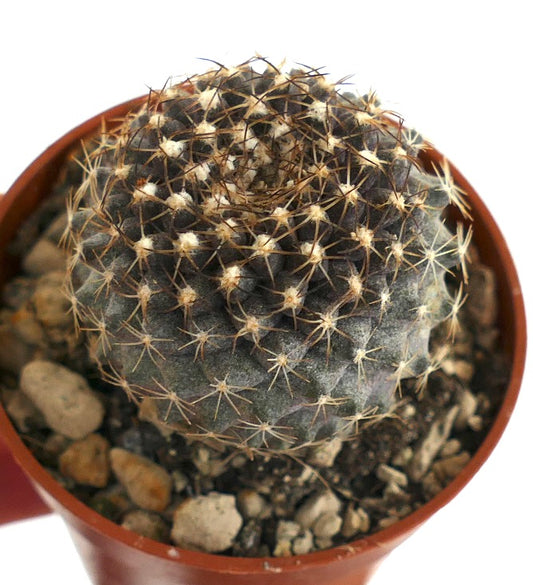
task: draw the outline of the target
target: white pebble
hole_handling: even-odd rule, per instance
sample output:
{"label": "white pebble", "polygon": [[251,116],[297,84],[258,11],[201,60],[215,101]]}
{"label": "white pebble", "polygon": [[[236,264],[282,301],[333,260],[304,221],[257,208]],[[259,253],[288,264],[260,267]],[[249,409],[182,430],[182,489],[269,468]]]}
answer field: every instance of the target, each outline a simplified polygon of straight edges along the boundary
{"label": "white pebble", "polygon": [[336,513],[341,509],[341,501],[330,491],[326,492],[318,493],[308,499],[300,506],[295,515],[295,519],[303,528],[311,528],[320,516],[329,512]]}
{"label": "white pebble", "polygon": [[212,492],[207,495],[188,499],[178,506],[174,513],[171,537],[175,544],[184,548],[191,550],[215,553],[224,551],[232,545],[242,525],[243,521],[236,507],[236,498],[232,495]]}
{"label": "white pebble", "polygon": [[343,524],[341,529],[342,535],[346,538],[350,538],[356,535],[361,529],[362,520],[360,516],[351,504],[346,511],[344,517]]}
{"label": "white pebble", "polygon": [[332,512],[328,512],[321,515],[313,525],[312,530],[316,537],[321,538],[331,538],[339,532],[342,526],[342,518],[336,513]]}
{"label": "white pebble", "polygon": [[276,557],[287,557],[292,555],[292,545],[293,541],[298,535],[300,533],[301,527],[298,523],[292,521],[280,520],[277,525],[276,532],[276,545],[273,554]]}
{"label": "white pebble", "polygon": [[24,393],[42,413],[48,425],[55,431],[72,439],[80,439],[95,431],[101,425],[104,415],[104,408],[96,394],[89,386],[86,380],[80,375],[55,362],[43,360],[35,360],[25,365],[21,372],[20,387]]}
{"label": "white pebble", "polygon": [[251,518],[264,518],[269,515],[269,509],[266,501],[257,491],[250,489],[244,489],[239,492],[237,496],[238,507],[244,517],[248,519]]}
{"label": "white pebble", "polygon": [[298,555],[302,554],[306,554],[312,551],[314,543],[313,535],[310,530],[306,529],[301,536],[297,536],[293,541],[292,546],[292,550],[294,554]]}
{"label": "white pebble", "polygon": [[406,474],[390,466],[383,464],[379,464],[376,474],[379,479],[387,483],[393,483],[400,487],[407,487],[408,483],[408,479]]}

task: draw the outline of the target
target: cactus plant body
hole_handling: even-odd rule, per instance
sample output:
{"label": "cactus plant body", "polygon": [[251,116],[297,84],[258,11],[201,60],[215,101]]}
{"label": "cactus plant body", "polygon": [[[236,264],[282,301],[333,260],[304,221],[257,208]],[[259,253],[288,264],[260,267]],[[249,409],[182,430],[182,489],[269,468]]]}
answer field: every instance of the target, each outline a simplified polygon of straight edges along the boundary
{"label": "cactus plant body", "polygon": [[253,451],[288,452],[333,438],[351,438],[361,418],[390,410],[403,378],[416,378],[420,388],[437,365],[428,348],[431,330],[445,319],[454,319],[459,301],[448,294],[445,275],[464,262],[469,235],[451,234],[442,213],[451,204],[466,214],[466,204],[446,170],[435,176],[422,171],[417,157],[424,141],[382,108],[374,95],[357,97],[332,85],[318,70],[303,67],[286,73],[267,63],[248,62],[234,68],[219,67],[162,90],[151,92],[142,106],[126,117],[117,130],[103,133],[82,162],[85,177],[71,200],[68,234],[71,250],[69,293],[80,327],[87,332],[93,353],[105,379],[121,386],[130,396],[156,411],[159,422],[188,436]]}

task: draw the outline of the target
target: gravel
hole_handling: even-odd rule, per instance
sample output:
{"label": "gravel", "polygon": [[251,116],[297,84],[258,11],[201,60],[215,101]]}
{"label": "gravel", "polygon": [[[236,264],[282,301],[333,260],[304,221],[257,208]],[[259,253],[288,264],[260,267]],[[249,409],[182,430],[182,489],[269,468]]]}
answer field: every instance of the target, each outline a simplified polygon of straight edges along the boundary
{"label": "gravel", "polygon": [[141,508],[152,511],[162,512],[170,504],[173,483],[170,475],[163,467],[144,457],[121,448],[114,448],[110,450],[111,467],[119,482],[123,485],[132,501]]}
{"label": "gravel", "polygon": [[187,549],[213,553],[224,551],[232,546],[243,524],[243,520],[236,507],[236,497],[211,491],[208,495],[185,499],[174,512],[171,536],[173,542],[177,545]]}
{"label": "gravel", "polygon": [[50,428],[72,439],[79,439],[85,437],[100,427],[105,413],[104,407],[97,394],[92,390],[84,377],[57,363],[46,360],[34,360],[25,365],[22,369],[20,377],[20,388],[23,392],[43,415]]}
{"label": "gravel", "polygon": [[102,488],[107,486],[110,475],[110,463],[109,458],[110,444],[103,436],[93,433],[82,439],[74,442],[59,456],[59,469],[62,474],[79,484]]}

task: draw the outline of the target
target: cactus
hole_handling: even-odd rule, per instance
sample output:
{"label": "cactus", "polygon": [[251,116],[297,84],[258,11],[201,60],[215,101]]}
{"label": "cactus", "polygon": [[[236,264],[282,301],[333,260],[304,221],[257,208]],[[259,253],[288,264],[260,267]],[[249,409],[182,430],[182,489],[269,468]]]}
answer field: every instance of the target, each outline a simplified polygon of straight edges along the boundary
{"label": "cactus", "polygon": [[428,349],[431,330],[448,318],[453,324],[462,295],[450,296],[444,277],[455,267],[464,267],[470,233],[451,233],[442,212],[451,204],[467,215],[467,204],[446,168],[435,176],[422,171],[418,157],[424,141],[398,118],[381,108],[375,94],[358,97],[331,84],[319,70],[304,67],[285,73],[264,60],[259,71],[256,59],[230,69],[222,66],[151,94],[112,132],[103,132],[81,162],[85,177],[70,200],[68,235],[71,252],[68,292],[78,324],[87,333],[93,355],[105,379],[122,387],[130,397],[155,412],[160,423],[189,437],[256,452],[287,453],[334,438],[352,438],[361,419],[391,410],[403,378],[414,378],[421,389],[438,364]]}

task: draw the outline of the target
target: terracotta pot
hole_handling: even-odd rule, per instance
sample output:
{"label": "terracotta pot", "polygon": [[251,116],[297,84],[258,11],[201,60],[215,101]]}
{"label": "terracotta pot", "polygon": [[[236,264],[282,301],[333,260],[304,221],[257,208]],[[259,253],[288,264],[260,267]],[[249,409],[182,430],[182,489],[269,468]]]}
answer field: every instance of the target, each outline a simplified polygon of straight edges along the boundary
{"label": "terracotta pot", "polygon": [[[526,340],[524,305],[516,270],[500,231],[482,201],[462,175],[450,164],[456,183],[468,193],[475,224],[475,240],[485,263],[493,267],[498,278],[502,333],[502,343],[511,367],[510,377],[500,410],[485,440],[464,469],[442,492],[415,512],[390,527],[348,545],[310,554],[278,559],[234,558],[187,551],[140,537],[105,519],[79,501],[62,487],[42,468],[23,443],[0,406],[0,502],[5,507],[0,510],[0,523],[41,513],[49,508],[64,517],[93,583],[104,585],[144,585],[151,582],[160,585],[305,585],[316,583],[327,585],[361,585],[366,583],[382,559],[439,509],[446,504],[465,486],[491,453],[507,424],[517,397],[524,368]],[[0,202],[0,286],[17,270],[18,262],[9,254],[8,245],[23,221],[47,195],[60,167],[70,151],[81,139],[98,130],[103,116],[110,121],[122,115],[139,101],[134,99],[93,118],[70,132],[47,149],[20,177]],[[423,164],[440,163],[444,158],[435,149],[429,149],[423,156]],[[24,474],[14,462],[14,457]]]}

